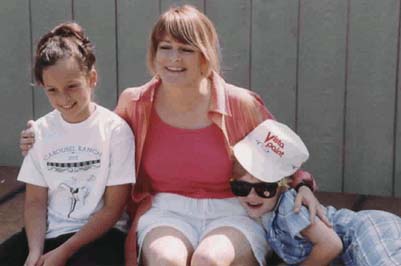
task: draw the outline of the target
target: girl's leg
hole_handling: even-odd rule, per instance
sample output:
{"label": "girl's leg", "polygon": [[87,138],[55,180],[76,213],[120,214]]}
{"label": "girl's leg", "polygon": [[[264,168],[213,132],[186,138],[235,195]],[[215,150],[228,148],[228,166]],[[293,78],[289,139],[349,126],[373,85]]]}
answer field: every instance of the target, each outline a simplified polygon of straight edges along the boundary
{"label": "girl's leg", "polygon": [[228,265],[235,266],[246,265],[250,266],[259,264],[253,253],[251,246],[245,236],[238,230],[232,227],[220,227],[209,232],[202,240],[192,256],[191,266]]}
{"label": "girl's leg", "polygon": [[124,266],[124,244],[126,235],[125,233],[113,228],[98,239],[87,245],[81,248],[77,253],[72,256],[68,262],[68,266],[107,266],[111,265],[116,266]]}
{"label": "girl's leg", "polygon": [[[124,248],[125,234],[116,229],[112,229],[102,237],[83,248],[71,257],[67,264],[69,266],[89,266],[94,265],[98,266],[105,265],[111,265],[115,266],[124,265]],[[27,258],[29,252],[25,230],[23,230],[13,236],[0,245],[0,265],[15,266],[22,266]],[[61,245],[70,238],[74,234],[67,234],[51,239],[46,239],[45,242],[44,253],[54,249]]]}
{"label": "girl's leg", "polygon": [[180,265],[184,266],[189,265],[189,261],[193,251],[192,245],[183,233],[171,227],[165,226],[161,226],[153,229],[147,233],[144,239],[142,247],[141,260],[144,266],[180,266]]}
{"label": "girl's leg", "polygon": [[24,229],[21,232],[17,233],[8,239],[0,245],[0,265],[15,266],[22,266],[27,258],[29,252],[26,234]]}
{"label": "girl's leg", "polygon": [[[14,235],[10,238],[0,245],[0,265],[15,266],[20,266],[24,265],[26,259],[29,253],[28,242],[25,230],[23,229],[22,231]],[[70,237],[74,234],[64,235],[56,238],[50,239],[46,239],[44,245],[44,253],[56,248],[63,243]]]}

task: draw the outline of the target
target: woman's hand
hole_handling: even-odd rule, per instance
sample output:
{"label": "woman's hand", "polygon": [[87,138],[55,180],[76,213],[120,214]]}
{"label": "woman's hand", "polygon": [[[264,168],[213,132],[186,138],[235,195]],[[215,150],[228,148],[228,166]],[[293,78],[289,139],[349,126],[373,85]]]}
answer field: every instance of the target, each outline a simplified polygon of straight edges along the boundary
{"label": "woman's hand", "polygon": [[27,123],[27,128],[21,131],[20,138],[20,146],[21,152],[23,156],[26,156],[28,152],[33,145],[35,141],[35,138],[33,129],[33,125],[34,121],[33,120],[29,120]]}
{"label": "woman's hand", "polygon": [[316,215],[320,218],[323,223],[330,227],[332,227],[331,223],[330,222],[327,218],[325,214],[324,209],[323,207],[308,186],[301,186],[298,191],[294,204],[294,212],[299,212],[302,205],[302,204],[306,206],[309,210],[311,222],[313,223],[315,220]]}

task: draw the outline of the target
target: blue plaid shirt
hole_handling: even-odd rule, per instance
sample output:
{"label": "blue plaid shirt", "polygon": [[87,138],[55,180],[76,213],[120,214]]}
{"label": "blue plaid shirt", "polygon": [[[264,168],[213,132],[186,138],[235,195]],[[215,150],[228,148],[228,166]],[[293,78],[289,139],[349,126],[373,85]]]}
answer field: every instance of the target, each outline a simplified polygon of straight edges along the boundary
{"label": "blue plaid shirt", "polygon": [[[378,211],[368,211],[354,212],[347,209],[337,210],[331,206],[326,208],[326,215],[332,224],[335,231],[341,239],[344,247],[343,252],[335,261],[341,261],[344,265],[349,266],[363,265],[364,266],[401,266],[401,218],[395,215],[386,212]],[[294,213],[293,210],[296,193],[294,190],[289,190],[281,195],[275,210],[262,217],[263,225],[267,233],[267,239],[272,248],[287,264],[296,265],[300,263],[306,259],[312,250],[312,246],[311,242],[300,235],[301,231],[310,225],[309,211],[303,206],[299,213]]]}

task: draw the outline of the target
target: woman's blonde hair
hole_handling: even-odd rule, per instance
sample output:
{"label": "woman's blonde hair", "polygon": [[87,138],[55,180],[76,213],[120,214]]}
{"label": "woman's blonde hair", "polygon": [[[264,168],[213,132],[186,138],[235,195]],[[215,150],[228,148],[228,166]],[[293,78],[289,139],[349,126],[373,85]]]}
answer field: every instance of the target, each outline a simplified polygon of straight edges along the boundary
{"label": "woman's blonde hair", "polygon": [[177,41],[186,44],[191,45],[198,48],[206,62],[206,67],[204,76],[209,76],[212,71],[220,72],[219,53],[219,44],[216,30],[213,24],[204,14],[194,7],[190,5],[184,5],[176,7],[172,7],[163,13],[159,18],[154,26],[150,36],[150,43],[148,48],[147,61],[148,67],[151,73],[155,74],[154,62],[159,42],[168,35]]}

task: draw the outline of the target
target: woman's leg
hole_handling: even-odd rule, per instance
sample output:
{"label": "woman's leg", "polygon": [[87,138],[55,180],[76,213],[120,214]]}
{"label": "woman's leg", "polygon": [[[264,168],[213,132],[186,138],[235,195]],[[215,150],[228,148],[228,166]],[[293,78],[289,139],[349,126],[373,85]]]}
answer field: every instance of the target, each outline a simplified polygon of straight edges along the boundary
{"label": "woman's leg", "polygon": [[211,231],[203,238],[193,254],[191,262],[191,266],[213,266],[217,265],[222,266],[226,265],[235,266],[242,266],[246,265],[248,266],[259,265],[254,255],[250,244],[245,236],[238,230],[232,227],[221,227]]}
{"label": "woman's leg", "polygon": [[192,245],[183,233],[171,227],[165,226],[161,226],[153,229],[148,233],[146,235],[142,247],[141,259],[144,266],[184,266],[189,265],[189,261],[193,251]]}
{"label": "woman's leg", "polygon": [[207,219],[200,236],[200,242],[194,252],[191,266],[208,265],[235,265],[239,266],[266,265],[266,257],[270,250],[266,238],[266,234],[261,224],[249,217],[236,198],[216,200],[218,199],[208,200],[206,208]]}
{"label": "woman's leg", "polygon": [[193,213],[198,211],[198,200],[167,193],[160,193],[154,197],[152,204],[152,208],[145,213],[139,220],[137,230],[137,239],[139,248],[140,260],[144,266],[175,265],[189,265],[190,259],[193,253],[194,247],[199,243],[202,222]]}

